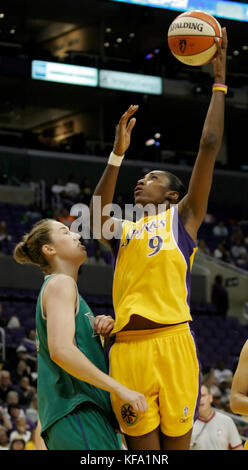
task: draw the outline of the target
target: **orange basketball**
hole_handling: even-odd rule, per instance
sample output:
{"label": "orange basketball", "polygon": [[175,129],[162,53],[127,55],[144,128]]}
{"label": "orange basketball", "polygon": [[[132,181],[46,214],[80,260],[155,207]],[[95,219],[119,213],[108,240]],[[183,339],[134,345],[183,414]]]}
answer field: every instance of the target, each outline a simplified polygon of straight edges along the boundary
{"label": "orange basketball", "polygon": [[191,11],[180,14],[171,24],[168,31],[168,44],[172,53],[177,59],[185,64],[193,66],[198,66],[203,65],[213,60],[216,54],[217,50],[215,42],[215,37],[219,38],[222,43],[222,32],[220,24],[213,16],[201,11]]}

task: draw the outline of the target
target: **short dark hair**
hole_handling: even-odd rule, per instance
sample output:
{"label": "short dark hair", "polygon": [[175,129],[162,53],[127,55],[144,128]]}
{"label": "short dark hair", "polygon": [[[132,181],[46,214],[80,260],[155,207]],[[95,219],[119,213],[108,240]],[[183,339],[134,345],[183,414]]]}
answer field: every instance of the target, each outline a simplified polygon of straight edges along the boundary
{"label": "short dark hair", "polygon": [[184,185],[180,179],[175,175],[169,172],[166,171],[164,172],[167,177],[168,177],[169,181],[169,189],[176,191],[179,195],[177,202],[177,203],[180,202],[187,193],[187,191]]}

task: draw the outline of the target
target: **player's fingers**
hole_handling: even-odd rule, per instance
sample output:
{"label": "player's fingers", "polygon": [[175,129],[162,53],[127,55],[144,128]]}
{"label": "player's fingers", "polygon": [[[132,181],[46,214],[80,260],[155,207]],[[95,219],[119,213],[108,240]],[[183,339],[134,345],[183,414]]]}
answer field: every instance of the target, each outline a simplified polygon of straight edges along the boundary
{"label": "player's fingers", "polygon": [[217,48],[218,56],[221,52],[221,42],[219,37],[215,37],[215,43]]}
{"label": "player's fingers", "polygon": [[138,105],[131,105],[128,109],[121,117],[120,122],[119,120],[119,125],[121,125],[126,124],[126,123],[131,116],[137,111],[138,107]]}
{"label": "player's fingers", "polygon": [[98,324],[97,325],[96,329],[97,333],[101,334],[105,334],[113,328],[114,321],[113,320],[111,317],[108,317],[104,316],[104,317],[100,319]]}
{"label": "player's fingers", "polygon": [[223,28],[222,29],[222,35],[223,37],[222,48],[226,49],[228,45],[227,32],[225,27]]}
{"label": "player's fingers", "polygon": [[129,122],[127,128],[127,132],[130,133],[131,133],[136,123],[136,118],[132,118]]}

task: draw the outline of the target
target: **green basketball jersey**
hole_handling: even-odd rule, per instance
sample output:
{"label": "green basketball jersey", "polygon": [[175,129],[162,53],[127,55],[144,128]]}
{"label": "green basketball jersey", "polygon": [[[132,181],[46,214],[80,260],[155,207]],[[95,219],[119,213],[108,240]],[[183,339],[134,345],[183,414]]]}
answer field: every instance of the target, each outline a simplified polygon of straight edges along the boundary
{"label": "green basketball jersey", "polygon": [[[93,386],[72,376],[56,364],[50,357],[48,346],[46,318],[43,316],[42,307],[42,293],[45,286],[53,274],[45,277],[44,281],[39,294],[36,307],[36,329],[37,341],[38,375],[37,387],[38,399],[38,411],[42,429],[42,433],[54,423],[71,412],[77,406],[81,403],[89,401],[100,407],[104,411],[114,426],[116,423],[111,406],[109,393],[99,388]],[[106,374],[108,373],[103,350],[99,336],[93,336],[92,320],[94,320],[94,316],[91,310],[87,304],[79,294],[76,285],[78,300],[77,309],[75,317],[75,334],[74,343],[83,354],[97,367]]]}

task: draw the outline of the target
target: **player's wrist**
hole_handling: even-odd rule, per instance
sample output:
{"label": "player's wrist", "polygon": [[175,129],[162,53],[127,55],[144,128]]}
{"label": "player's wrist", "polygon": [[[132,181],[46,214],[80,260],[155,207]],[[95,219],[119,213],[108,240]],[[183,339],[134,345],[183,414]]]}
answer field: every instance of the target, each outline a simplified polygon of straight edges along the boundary
{"label": "player's wrist", "polygon": [[108,162],[109,165],[112,165],[117,167],[121,166],[123,158],[124,158],[125,154],[121,155],[116,154],[115,151],[112,151],[110,154]]}
{"label": "player's wrist", "polygon": [[228,86],[223,83],[222,81],[218,82],[217,81],[213,84],[212,88],[212,92],[219,91],[217,92],[222,92],[226,95],[228,91]]}
{"label": "player's wrist", "polygon": [[226,79],[224,75],[216,75],[214,78],[214,83],[220,83],[224,85],[226,85]]}

